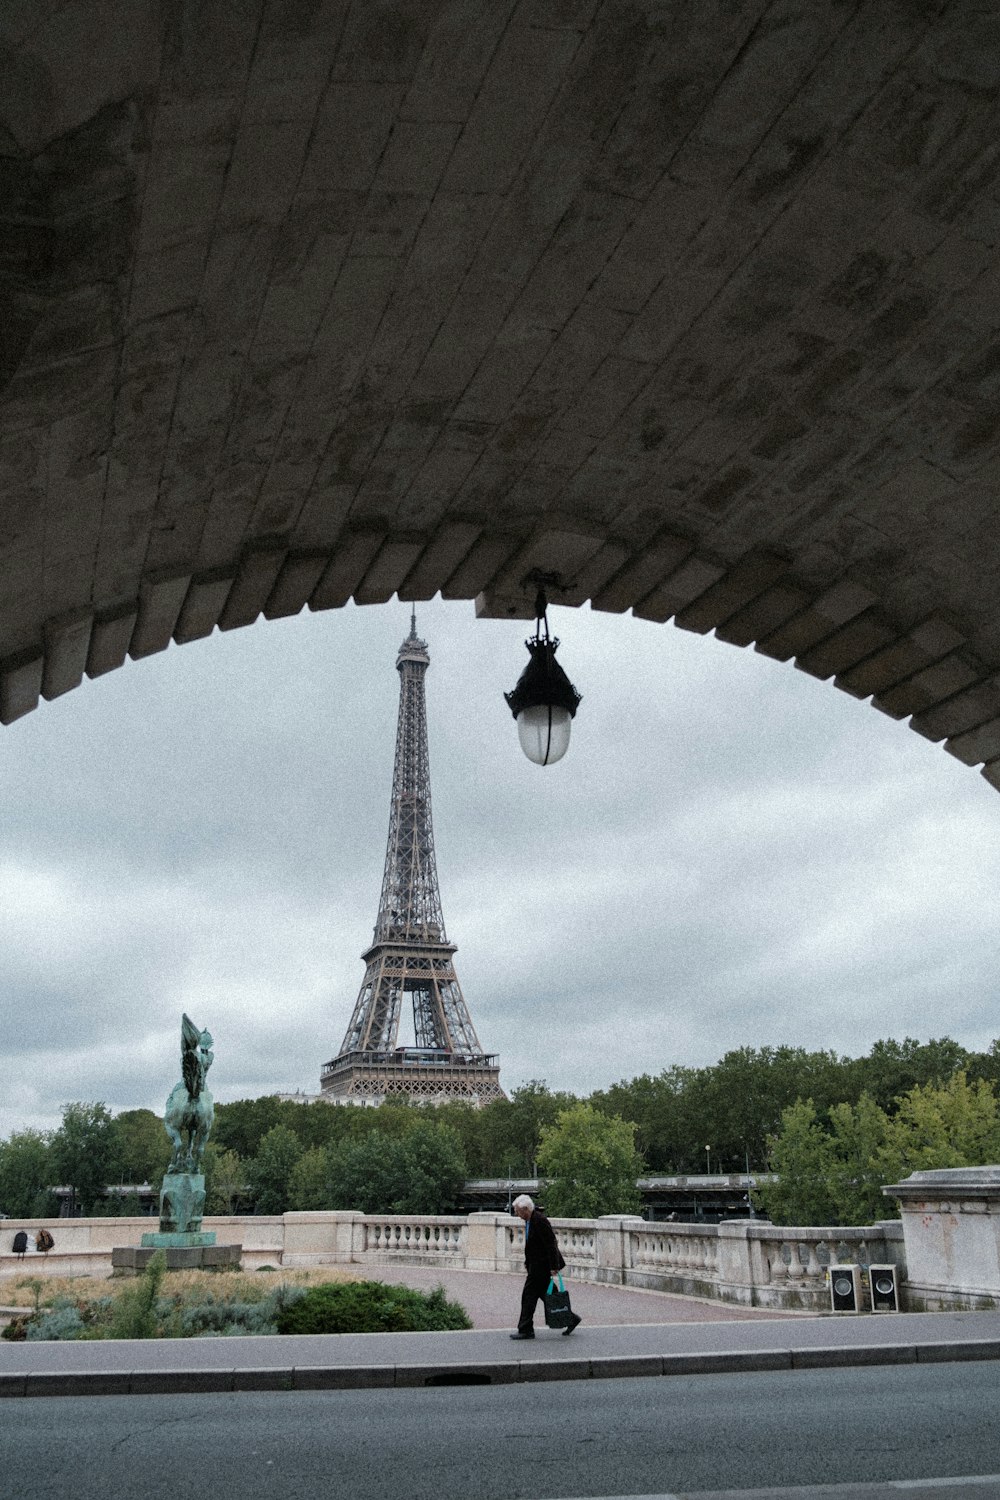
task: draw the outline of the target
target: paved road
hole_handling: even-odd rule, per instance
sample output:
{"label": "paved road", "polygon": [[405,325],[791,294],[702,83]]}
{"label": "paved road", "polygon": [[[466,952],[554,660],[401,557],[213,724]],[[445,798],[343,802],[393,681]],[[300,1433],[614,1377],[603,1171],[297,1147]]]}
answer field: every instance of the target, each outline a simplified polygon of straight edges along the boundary
{"label": "paved road", "polygon": [[439,1390],[318,1392],[9,1401],[0,1410],[4,1494],[12,1500],[30,1500],[43,1489],[78,1500],[205,1500],[355,1500],[359,1496],[398,1496],[413,1500],[476,1496],[476,1500],[624,1495],[1000,1473],[1000,1363],[580,1382]]}

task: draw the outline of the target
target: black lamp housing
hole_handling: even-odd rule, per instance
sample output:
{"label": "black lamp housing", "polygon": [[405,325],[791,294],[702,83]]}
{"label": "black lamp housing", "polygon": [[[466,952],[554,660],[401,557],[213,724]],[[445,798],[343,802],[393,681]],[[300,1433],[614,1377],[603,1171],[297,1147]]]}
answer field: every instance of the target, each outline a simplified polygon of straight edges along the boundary
{"label": "black lamp housing", "polygon": [[560,640],[549,636],[547,617],[547,599],[541,590],[536,600],[536,635],[525,642],[530,658],[513,691],[503,694],[518,725],[522,747],[530,760],[543,765],[552,763],[564,754],[569,742],[569,721],[574,717],[581,698],[554,656]]}

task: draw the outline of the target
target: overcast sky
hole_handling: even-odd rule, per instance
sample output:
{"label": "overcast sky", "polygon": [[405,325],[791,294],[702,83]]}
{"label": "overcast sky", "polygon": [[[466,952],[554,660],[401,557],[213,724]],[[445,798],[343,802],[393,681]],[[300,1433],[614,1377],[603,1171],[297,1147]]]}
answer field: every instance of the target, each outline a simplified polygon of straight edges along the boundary
{"label": "overcast sky", "polygon": [[[484,1049],[498,1053],[507,1091],[534,1077],[579,1093],[674,1064],[712,1064],[729,1048],[787,1043],[858,1056],[878,1038],[949,1036],[980,1049],[998,1035],[996,941],[1000,799],[979,775],[896,722],[793,668],[672,627],[583,611],[551,610],[563,665],[583,696],[566,759],[543,770],[524,759],[504,698],[525,663],[525,622],[476,621],[471,604],[421,604],[417,624],[431,651],[427,690],[435,832],[444,917],[466,999]],[[218,1101],[318,1086],[320,1066],[338,1052],[356,997],[377,911],[388,822],[398,691],[395,652],[409,630],[409,607],[398,603],[262,623],[127,665],[0,731],[1,1130],[56,1126],[66,1100],[103,1100],[112,1108],[161,1107],[178,1074],[182,1011],[216,1036],[211,1086]]]}

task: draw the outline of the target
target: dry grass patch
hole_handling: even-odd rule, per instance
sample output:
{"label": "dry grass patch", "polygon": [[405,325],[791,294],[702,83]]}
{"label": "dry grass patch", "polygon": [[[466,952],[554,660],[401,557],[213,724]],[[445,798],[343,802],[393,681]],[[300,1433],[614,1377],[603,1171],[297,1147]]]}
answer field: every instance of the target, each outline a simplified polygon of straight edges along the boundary
{"label": "dry grass patch", "polygon": [[[160,1290],[160,1296],[173,1296],[192,1301],[210,1295],[216,1299],[231,1298],[246,1302],[261,1301],[280,1285],[309,1286],[334,1282],[352,1282],[360,1279],[360,1272],[341,1266],[317,1266],[305,1268],[276,1268],[270,1272],[179,1270],[166,1272]],[[116,1297],[135,1284],[136,1277],[110,1275],[106,1277],[81,1276],[25,1277],[4,1284],[0,1298],[5,1305],[34,1309],[51,1305],[58,1298],[68,1298],[84,1306],[109,1296]]]}

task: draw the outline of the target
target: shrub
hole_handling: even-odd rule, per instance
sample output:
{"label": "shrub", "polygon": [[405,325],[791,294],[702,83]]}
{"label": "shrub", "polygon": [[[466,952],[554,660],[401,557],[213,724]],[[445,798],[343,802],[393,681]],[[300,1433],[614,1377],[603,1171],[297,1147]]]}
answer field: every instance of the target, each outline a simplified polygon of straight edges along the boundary
{"label": "shrub", "polygon": [[166,1257],[164,1251],[158,1249],[151,1258],[142,1276],[135,1285],[120,1294],[114,1305],[109,1328],[106,1336],[113,1339],[155,1338],[158,1332],[157,1309],[158,1294],[166,1269]]}
{"label": "shrub", "polygon": [[35,1310],[27,1319],[16,1319],[4,1336],[12,1340],[41,1341],[66,1341],[103,1338],[102,1326],[107,1320],[109,1310],[113,1304],[110,1298],[96,1299],[92,1302],[76,1301],[67,1296],[55,1297],[50,1307]]}
{"label": "shrub", "polygon": [[294,1305],[303,1294],[303,1288],[280,1285],[262,1299],[256,1300],[207,1296],[203,1302],[181,1306],[177,1310],[177,1337],[206,1337],[264,1335],[275,1334],[277,1330],[276,1321],[280,1313]]}
{"label": "shrub", "polygon": [[464,1308],[447,1300],[442,1286],[425,1294],[405,1287],[369,1281],[343,1284],[324,1284],[309,1289],[291,1305],[281,1310],[275,1320],[280,1334],[311,1334],[455,1330],[472,1328]]}
{"label": "shrub", "polygon": [[28,1324],[31,1320],[30,1315],[21,1315],[13,1318],[3,1329],[0,1335],[5,1341],[18,1342],[26,1341]]}
{"label": "shrub", "polygon": [[71,1304],[58,1306],[33,1315],[28,1321],[25,1336],[27,1341],[78,1340],[85,1335],[85,1324],[79,1308]]}

